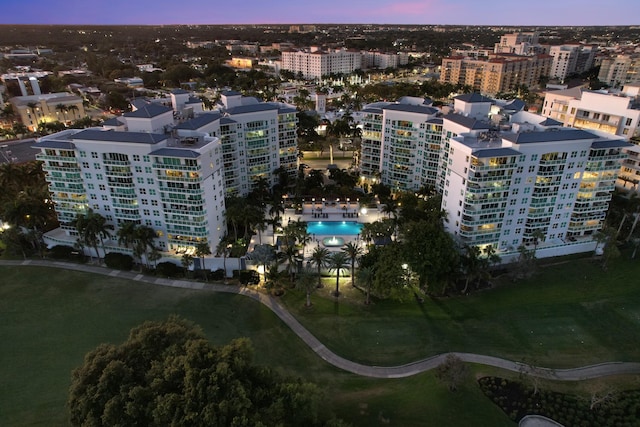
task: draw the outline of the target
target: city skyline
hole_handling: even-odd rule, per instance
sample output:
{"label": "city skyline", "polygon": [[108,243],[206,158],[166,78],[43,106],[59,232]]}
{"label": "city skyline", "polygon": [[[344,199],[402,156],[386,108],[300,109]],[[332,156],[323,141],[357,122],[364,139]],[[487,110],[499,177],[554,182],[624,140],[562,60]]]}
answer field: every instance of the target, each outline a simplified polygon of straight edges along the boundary
{"label": "city skyline", "polygon": [[278,1],[276,5],[262,0],[246,0],[242,5],[232,2],[202,4],[199,0],[184,0],[180,2],[165,0],[127,2],[120,0],[105,2],[66,0],[62,4],[48,0],[31,0],[28,8],[21,3],[10,0],[0,0],[3,12],[0,18],[0,24],[119,25],[156,25],[189,24],[198,25],[241,24],[386,24],[409,25],[487,25],[532,26],[592,26],[639,25],[640,3],[635,0],[613,0],[606,3],[606,8],[601,2],[591,1],[567,0],[562,1],[540,0],[533,5],[522,2],[499,0],[488,3],[475,0],[353,0],[347,3],[333,0],[310,4],[291,0]]}

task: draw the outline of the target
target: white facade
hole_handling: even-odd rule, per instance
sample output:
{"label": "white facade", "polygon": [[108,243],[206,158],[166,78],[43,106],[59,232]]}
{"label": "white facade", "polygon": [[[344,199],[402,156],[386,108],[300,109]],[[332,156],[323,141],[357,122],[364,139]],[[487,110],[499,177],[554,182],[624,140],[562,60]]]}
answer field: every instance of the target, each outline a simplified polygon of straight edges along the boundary
{"label": "white facade", "polygon": [[[78,214],[92,210],[103,215],[114,228],[114,237],[119,226],[127,221],[152,227],[157,233],[157,243],[162,251],[175,254],[192,252],[198,243],[208,242],[213,253],[220,239],[226,232],[224,199],[227,194],[246,195],[252,188],[254,180],[263,177],[273,186],[274,170],[282,167],[293,175],[297,171],[296,120],[295,108],[279,103],[261,103],[254,99],[236,98],[232,92],[223,98],[236,102],[236,107],[198,115],[189,120],[174,122],[174,118],[181,119],[182,115],[168,107],[156,104],[140,105],[135,111],[105,122],[104,127],[85,130],[69,130],[41,138],[35,146],[42,150],[38,158],[43,161],[51,194],[62,228],[53,234],[66,238],[65,244],[74,245],[76,230],[71,224]],[[105,243],[110,250],[123,251],[117,244],[117,238]]]}
{"label": "white facade", "polygon": [[[442,194],[442,208],[447,214],[446,229],[462,244],[479,246],[492,245],[506,262],[519,256],[518,248],[522,245],[530,249],[537,244],[539,257],[576,253],[595,249],[594,233],[602,228],[622,162],[628,155],[624,150],[631,145],[621,137],[604,133],[563,127],[559,122],[528,112],[512,112],[509,123],[494,124],[487,120],[492,104],[476,94],[457,97],[454,104],[454,112],[440,117],[436,114],[419,116],[397,104],[377,103],[364,108],[361,169],[364,176],[378,178],[395,190],[415,190],[422,184],[433,184]],[[421,166],[431,162],[436,165],[435,174],[421,174]],[[426,140],[430,142],[433,152],[424,149]],[[543,238],[535,242],[539,232]]]}
{"label": "white facade", "polygon": [[581,88],[573,88],[565,90],[546,92],[542,111],[542,115],[561,122],[564,126],[590,130],[601,131],[630,138],[639,135],[640,117],[640,108],[638,102],[638,88],[634,86],[627,86],[621,91],[592,91]]}
{"label": "white facade", "polygon": [[578,45],[561,45],[559,46],[551,46],[549,53],[553,58],[553,63],[551,67],[550,77],[556,78],[562,80],[571,74],[576,73],[581,73],[586,71],[592,67],[596,51],[595,47]]}
{"label": "white facade", "polygon": [[[222,177],[221,146],[219,139],[203,136],[198,143],[182,143],[164,134],[113,131],[97,129],[69,130],[39,139],[37,146],[42,150],[37,159],[42,161],[62,230],[73,244],[77,233],[72,223],[78,214],[85,214],[90,209],[102,215],[115,229],[111,236],[116,236],[119,226],[127,221],[152,227],[157,233],[156,241],[161,251],[175,253],[191,252],[199,242],[207,242],[213,250],[226,230],[224,214],[224,190]],[[117,246],[117,237],[112,237],[106,246]]]}
{"label": "white facade", "polygon": [[319,78],[331,74],[349,74],[362,67],[362,60],[360,52],[341,50],[326,52],[318,51],[314,52],[294,51],[282,52],[282,69],[291,71],[295,74],[301,73],[305,79],[310,79]]}
{"label": "white facade", "polygon": [[[464,244],[480,246],[490,244],[501,253],[515,255],[522,244],[531,248],[539,231],[544,238],[537,243],[544,247],[561,247],[585,242],[592,243],[592,233],[602,228],[622,159],[627,158],[622,148],[628,145],[622,138],[607,138],[590,132],[530,122],[532,114],[522,117],[514,115],[511,131],[501,133],[469,131],[447,140],[443,146],[449,153],[444,186],[442,207],[449,215],[445,227]],[[518,124],[525,117],[527,124]]]}
{"label": "white facade", "polygon": [[396,191],[403,190],[416,190],[425,185],[435,185],[440,147],[442,122],[435,117],[440,111],[424,103],[424,99],[404,98],[395,103],[382,102],[368,105],[362,111],[362,120],[363,124],[360,165],[362,177],[372,183],[381,182]]}

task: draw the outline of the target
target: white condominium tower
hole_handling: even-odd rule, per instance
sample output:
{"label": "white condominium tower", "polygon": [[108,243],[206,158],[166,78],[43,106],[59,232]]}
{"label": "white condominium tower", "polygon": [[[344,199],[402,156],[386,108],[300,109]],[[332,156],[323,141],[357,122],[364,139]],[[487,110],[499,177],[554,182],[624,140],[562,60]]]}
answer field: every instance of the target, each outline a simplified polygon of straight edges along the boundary
{"label": "white condominium tower", "polygon": [[[173,108],[150,102],[123,116],[109,120],[100,128],[81,130],[71,129],[41,138],[36,145],[41,151],[37,158],[42,161],[61,227],[45,236],[49,243],[72,245],[78,233],[71,224],[78,214],[86,214],[90,209],[104,216],[115,228],[113,236],[124,222],[132,222],[152,227],[157,233],[157,243],[162,251],[173,253],[192,251],[199,242],[208,242],[212,251],[226,231],[224,197],[229,194],[247,195],[256,179],[264,177],[273,186],[273,171],[281,167],[291,175],[295,175],[297,158],[295,109],[284,104],[260,102],[233,92],[227,92],[222,95],[223,106],[219,111],[203,113],[191,118],[176,110],[176,98]],[[115,238],[105,243],[108,251],[122,251]]]}
{"label": "white condominium tower", "polygon": [[381,182],[394,190],[416,190],[426,184],[435,185],[442,131],[442,120],[436,117],[440,110],[431,107],[431,101],[420,98],[405,97],[396,102],[379,102],[365,106],[361,113],[363,126],[360,164],[362,177],[372,183]]}
{"label": "white condominium tower", "polygon": [[495,101],[478,94],[467,94],[455,97],[453,109],[445,114],[432,107],[406,102],[369,104],[362,112],[363,123],[361,168],[363,176],[371,182],[381,181],[395,191],[414,191],[425,185],[433,185],[442,195],[442,208],[447,214],[446,229],[462,244],[480,246],[493,245],[506,261],[518,255],[518,247],[522,245],[540,245],[537,257],[592,251],[596,244],[592,235],[602,227],[622,161],[628,157],[624,149],[631,145],[621,137],[604,133],[563,127],[558,121],[520,110],[507,103],[490,121],[490,111],[495,110]]}
{"label": "white condominium tower", "polygon": [[542,245],[545,249],[537,256],[542,257],[593,250],[595,243],[592,234],[602,228],[620,167],[620,163],[627,155],[621,150],[629,144],[619,137],[576,129],[562,128],[558,122],[525,112],[512,115],[510,126],[497,131],[490,124],[478,125],[477,120],[470,120],[462,130],[458,114],[444,116],[443,131],[455,126],[459,129],[444,140],[441,163],[443,168],[442,205],[448,216],[445,226],[461,243],[478,246],[491,245],[508,258],[517,256],[520,245]]}

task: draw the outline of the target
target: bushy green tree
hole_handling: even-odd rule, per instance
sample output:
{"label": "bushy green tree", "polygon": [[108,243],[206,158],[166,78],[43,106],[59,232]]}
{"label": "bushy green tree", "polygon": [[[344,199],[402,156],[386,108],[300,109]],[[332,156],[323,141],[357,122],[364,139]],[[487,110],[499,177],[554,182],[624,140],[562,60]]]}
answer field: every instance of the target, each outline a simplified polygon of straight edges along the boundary
{"label": "bushy green tree", "polygon": [[214,346],[208,342],[200,328],[184,320],[173,317],[161,322],[147,322],[133,329],[125,342],[119,345],[102,344],[87,354],[82,365],[73,371],[68,403],[71,424],[99,426],[129,425],[248,426],[309,426],[320,425],[319,414],[320,391],[315,385],[299,380],[284,378],[267,368],[257,366],[252,362],[253,352],[249,339],[237,339],[224,346]]}

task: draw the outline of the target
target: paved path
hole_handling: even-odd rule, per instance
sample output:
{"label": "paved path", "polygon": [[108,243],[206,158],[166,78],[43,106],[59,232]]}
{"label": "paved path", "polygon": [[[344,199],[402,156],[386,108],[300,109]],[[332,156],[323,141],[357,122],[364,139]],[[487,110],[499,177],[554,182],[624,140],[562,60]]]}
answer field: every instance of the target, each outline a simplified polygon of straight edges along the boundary
{"label": "paved path", "polygon": [[378,378],[403,378],[433,369],[442,363],[448,354],[453,354],[465,362],[476,363],[554,380],[576,381],[621,374],[640,374],[640,363],[626,362],[610,362],[569,369],[552,369],[532,366],[517,362],[490,356],[468,353],[445,353],[404,365],[387,367],[363,365],[343,358],[330,351],[292,316],[275,298],[249,288],[193,281],[164,279],[132,272],[121,271],[93,265],[41,260],[26,260],[24,261],[0,261],[0,265],[29,266],[39,266],[59,268],[98,274],[127,279],[156,285],[230,293],[243,295],[260,302],[271,310],[320,357],[332,365],[349,372],[363,376]]}

